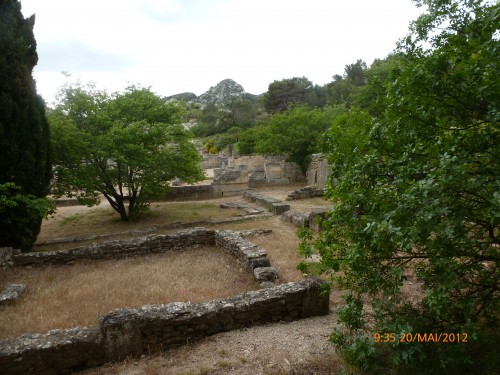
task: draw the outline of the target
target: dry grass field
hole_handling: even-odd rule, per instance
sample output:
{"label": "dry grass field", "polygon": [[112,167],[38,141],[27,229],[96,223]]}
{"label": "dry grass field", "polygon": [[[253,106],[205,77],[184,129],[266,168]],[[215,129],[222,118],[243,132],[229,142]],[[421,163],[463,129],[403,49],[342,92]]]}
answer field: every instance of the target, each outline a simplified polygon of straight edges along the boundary
{"label": "dry grass field", "polygon": [[220,209],[219,205],[222,201],[212,200],[210,201],[176,202],[153,202],[139,221],[121,222],[117,213],[104,200],[100,205],[92,207],[79,206],[63,207],[58,208],[56,213],[43,222],[41,231],[37,239],[37,244],[51,239],[65,237],[79,237],[107,233],[128,231],[156,225],[167,225],[181,222],[188,223],[202,221],[212,221],[236,216],[243,211],[235,209]]}
{"label": "dry grass field", "polygon": [[[142,305],[183,301],[199,302],[232,296],[241,292],[258,288],[251,274],[241,269],[234,258],[214,248],[200,248],[160,255],[109,261],[88,261],[58,266],[13,268],[0,272],[0,287],[12,282],[26,283],[29,289],[22,298],[14,304],[1,308],[0,338],[14,337],[27,332],[45,332],[51,329],[96,325],[98,316],[120,307],[137,307]],[[194,345],[154,356],[104,366],[83,372],[89,375],[119,374],[123,375],[156,374],[298,374],[310,369],[319,374],[335,373],[338,361],[327,339],[336,323],[334,314],[324,317],[319,317],[286,324],[275,324],[218,334]],[[218,208],[221,203],[242,200],[241,196],[214,200],[187,202],[155,202],[140,222],[122,223],[105,202],[96,207],[62,207],[50,218],[44,221],[38,241],[42,242],[56,238],[77,237],[108,233],[119,233],[160,225],[218,220],[241,215],[243,210]],[[296,228],[276,216],[234,223],[212,225],[216,229],[242,230],[255,229],[273,229],[270,235],[253,237],[249,239],[266,251],[273,267],[277,267],[279,282],[295,281],[304,276],[295,268],[301,259],[297,251]],[[289,202],[292,209],[307,211],[329,205],[322,198]],[[262,194],[283,200],[295,187],[263,189]],[[84,245],[88,241],[40,246],[37,251],[47,251]],[[125,238],[141,234],[113,235],[105,240]],[[332,305],[338,302],[339,292],[332,294]],[[173,229],[158,229],[156,233],[171,233]]]}
{"label": "dry grass field", "polygon": [[43,333],[52,329],[97,325],[97,317],[115,308],[138,307],[148,304],[164,304],[172,302],[190,302],[197,303],[213,299],[229,297],[258,287],[250,273],[242,270],[238,265],[235,258],[215,248],[202,248],[176,252],[172,252],[159,256],[138,257],[118,260],[80,262],[70,265],[10,269],[0,273],[0,289],[8,282],[23,283],[28,284],[28,292],[21,300],[2,308],[0,323],[0,338],[12,338],[24,333]]}

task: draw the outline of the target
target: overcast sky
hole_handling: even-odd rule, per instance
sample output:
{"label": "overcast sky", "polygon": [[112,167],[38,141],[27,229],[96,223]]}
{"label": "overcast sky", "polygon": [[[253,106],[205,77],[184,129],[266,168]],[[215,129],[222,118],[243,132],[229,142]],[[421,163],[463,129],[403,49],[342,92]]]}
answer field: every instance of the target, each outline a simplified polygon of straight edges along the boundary
{"label": "overcast sky", "polygon": [[34,73],[39,93],[51,104],[57,89],[67,80],[60,72],[66,71],[83,81],[95,81],[99,87],[112,91],[121,90],[131,83],[149,86],[157,93],[165,96],[188,91],[199,95],[225,78],[231,78],[243,86],[248,93],[259,94],[267,91],[269,83],[280,79],[305,76],[316,84],[330,83],[333,74],[342,74],[344,66],[361,58],[370,65],[375,58],[383,58],[393,50],[398,39],[405,36],[409,23],[421,12],[408,0],[121,0],[21,0],[24,17],[36,14],[35,34],[39,61]]}

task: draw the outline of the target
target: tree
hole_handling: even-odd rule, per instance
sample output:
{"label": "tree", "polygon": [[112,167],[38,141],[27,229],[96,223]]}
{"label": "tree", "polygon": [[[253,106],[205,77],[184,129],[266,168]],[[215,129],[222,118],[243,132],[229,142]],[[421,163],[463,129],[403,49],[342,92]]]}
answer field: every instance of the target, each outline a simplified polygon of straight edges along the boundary
{"label": "tree", "polygon": [[311,154],[321,151],[321,138],[337,116],[343,113],[344,107],[309,108],[304,106],[295,106],[285,112],[275,114],[261,125],[256,127],[255,151],[259,153],[268,154],[278,154],[285,155],[289,161],[297,162],[305,173],[309,163]]}
{"label": "tree", "polygon": [[351,101],[353,105],[369,111],[374,116],[380,116],[384,111],[386,106],[387,90],[386,86],[395,71],[399,69],[399,54],[392,54],[384,59],[376,59],[368,69],[364,73],[367,84],[358,87],[351,96]]}
{"label": "tree", "polygon": [[[333,204],[330,216],[323,223],[324,230],[313,246],[321,253],[323,267],[333,273],[333,280],[346,291],[345,304],[337,311],[342,327],[330,337],[350,365],[370,373],[438,374],[495,373],[500,367],[498,352],[500,231],[500,156],[499,152],[500,136],[498,37],[497,29],[500,19],[500,6],[495,2],[475,0],[417,1],[430,7],[414,24],[410,34],[400,45],[400,61],[386,82],[387,98],[385,111],[372,121],[349,157],[335,154],[335,138],[331,139],[331,161],[350,161],[336,166],[337,182],[328,186],[327,195]],[[301,247],[310,251],[307,238]],[[410,286],[420,293],[407,293]]]}
{"label": "tree", "polygon": [[294,77],[290,79],[284,79],[279,81],[275,81],[269,85],[267,93],[264,94],[263,99],[263,103],[266,110],[271,113],[282,112],[288,109],[293,104],[307,104],[307,101],[313,91],[313,84],[305,77]]}
{"label": "tree", "polygon": [[183,109],[179,104],[167,104],[159,97],[146,88],[130,87],[123,93],[109,95],[92,87],[84,88],[80,85],[73,86],[69,85],[63,90],[59,105],[49,116],[53,137],[53,145],[56,163],[55,172],[56,181],[54,186],[59,194],[76,195],[83,202],[90,205],[97,203],[100,193],[105,197],[113,209],[118,212],[122,221],[139,218],[151,199],[160,195],[169,189],[169,182],[177,177],[187,182],[193,182],[203,179],[199,164],[199,155],[181,125],[176,125],[181,121]]}
{"label": "tree", "polygon": [[[0,199],[4,202],[18,202],[14,205],[10,204],[2,207],[3,214],[0,220],[0,246],[13,246],[27,252],[38,235],[42,219],[47,212],[42,210],[36,211],[31,210],[28,201],[39,199],[47,195],[51,179],[50,134],[45,112],[43,100],[37,95],[35,82],[32,77],[32,71],[37,62],[36,43],[33,33],[34,16],[24,20],[19,1],[8,0],[0,2],[0,175],[0,183],[3,187]],[[21,221],[15,221],[10,210],[14,210],[17,216],[26,215]]]}
{"label": "tree", "polygon": [[361,87],[366,84],[366,75],[365,75],[367,68],[366,63],[360,59],[355,63],[346,65],[345,67],[343,76],[337,74],[333,76],[333,81],[327,85],[328,99],[328,103],[333,104],[344,104],[348,107],[350,107],[353,101],[352,97],[359,89]]}

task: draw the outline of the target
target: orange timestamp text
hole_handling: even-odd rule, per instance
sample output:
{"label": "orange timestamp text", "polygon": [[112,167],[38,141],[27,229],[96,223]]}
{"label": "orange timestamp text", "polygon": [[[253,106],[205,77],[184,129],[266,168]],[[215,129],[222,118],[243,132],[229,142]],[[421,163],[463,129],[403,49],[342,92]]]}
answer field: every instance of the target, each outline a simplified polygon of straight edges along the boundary
{"label": "orange timestamp text", "polygon": [[392,343],[396,342],[405,343],[468,343],[468,333],[398,333],[400,334],[392,333],[375,333],[373,336],[375,343]]}

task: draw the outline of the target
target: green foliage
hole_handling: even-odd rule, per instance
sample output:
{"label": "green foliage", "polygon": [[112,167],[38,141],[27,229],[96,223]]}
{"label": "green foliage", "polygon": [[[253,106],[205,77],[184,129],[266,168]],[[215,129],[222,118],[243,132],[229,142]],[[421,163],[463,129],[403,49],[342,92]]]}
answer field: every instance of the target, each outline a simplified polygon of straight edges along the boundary
{"label": "green foliage", "polygon": [[[12,221],[9,226],[2,226],[0,230],[0,246],[20,247],[25,251],[29,250],[39,231],[43,214],[37,216],[27,203],[34,198],[27,196],[44,197],[48,192],[51,176],[50,143],[50,134],[45,112],[43,100],[37,95],[35,83],[32,77],[32,71],[38,60],[33,29],[35,20],[34,16],[24,20],[19,1],[9,0],[0,2],[0,109],[0,184],[13,183],[20,189],[16,194],[15,201],[19,203],[10,214],[7,210],[3,213],[11,218],[14,213],[25,217],[19,221]],[[26,195],[26,205],[19,195]],[[5,211],[10,206],[3,206]]]}
{"label": "green foliage", "polygon": [[376,59],[368,69],[364,72],[367,84],[357,87],[350,97],[350,99],[353,105],[368,111],[373,116],[380,116],[386,108],[387,91],[386,84],[391,80],[396,79],[397,77],[399,66],[399,54],[392,54],[384,59]]}
{"label": "green foliage", "polygon": [[[498,336],[500,236],[500,155],[498,149],[500,142],[500,103],[497,25],[500,19],[499,5],[491,1],[420,1],[429,6],[429,11],[416,21],[408,38],[401,44],[397,59],[375,76],[386,82],[372,81],[372,91],[380,100],[374,118],[361,111],[352,111],[338,118],[328,133],[327,147],[333,174],[326,194],[334,206],[314,247],[321,253],[323,265],[337,272],[332,280],[340,287],[350,291],[338,314],[342,325],[331,337],[349,365],[369,373],[439,374],[494,373],[498,367]],[[468,333],[468,343],[400,343],[400,333]],[[373,333],[394,333],[397,339],[394,343],[374,343]],[[409,278],[420,292],[409,296],[405,289]]]}
{"label": "green foliage", "polygon": [[314,90],[312,82],[305,77],[294,77],[290,79],[284,79],[279,81],[275,81],[269,85],[267,93],[262,98],[265,109],[270,113],[281,112],[285,111],[290,108],[292,104],[299,105],[299,104],[303,105],[308,104],[308,99],[314,98]]}
{"label": "green foliage", "polygon": [[330,104],[338,105],[343,104],[348,108],[352,105],[353,97],[360,87],[366,84],[366,75],[365,75],[367,68],[366,63],[362,60],[357,60],[357,62],[353,64],[345,65],[344,76],[336,75],[333,76],[333,82],[327,85],[326,89],[328,97],[327,102]]}
{"label": "green foliage", "polygon": [[288,161],[293,161],[298,163],[305,172],[310,160],[310,155],[321,150],[321,143],[322,137],[335,118],[345,111],[343,107],[310,108],[302,106],[295,106],[285,112],[275,114],[255,129],[255,151],[264,154],[281,154],[287,156]]}
{"label": "green foliage", "polygon": [[221,106],[211,103],[204,106],[198,117],[199,123],[191,129],[197,137],[205,137],[226,132],[231,128],[236,126],[245,128],[254,125],[258,108],[256,103],[252,100],[240,98],[236,98]]}
{"label": "green foliage", "polygon": [[20,187],[11,182],[0,184],[0,226],[2,229],[2,241],[6,244],[14,244],[23,251],[29,251],[39,232],[40,227],[31,224],[38,221],[42,218],[46,218],[48,214],[52,213],[54,208],[52,202],[46,198],[39,198],[33,195],[22,194]]}
{"label": "green foliage", "polygon": [[169,182],[177,177],[187,182],[194,182],[203,178],[199,166],[199,157],[187,134],[179,123],[182,117],[183,109],[179,104],[165,104],[163,100],[146,88],[129,87],[125,92],[110,96],[92,87],[84,88],[79,84],[75,86],[69,85],[62,90],[60,102],[49,118],[52,127],[54,156],[57,161],[55,191],[59,195],[75,195],[85,204],[96,204],[99,194],[103,194],[111,205],[120,215],[121,220],[138,219],[151,200],[169,189]]}

